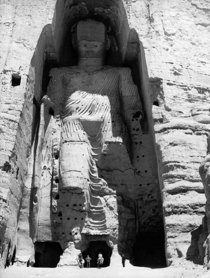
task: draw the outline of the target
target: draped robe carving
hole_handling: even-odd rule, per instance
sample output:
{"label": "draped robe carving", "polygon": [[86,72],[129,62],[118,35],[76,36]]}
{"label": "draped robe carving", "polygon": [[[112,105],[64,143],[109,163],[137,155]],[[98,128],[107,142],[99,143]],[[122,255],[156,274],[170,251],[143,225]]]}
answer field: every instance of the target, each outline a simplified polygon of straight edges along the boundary
{"label": "draped robe carving", "polygon": [[[40,123],[35,166],[35,176],[33,186],[33,202],[31,234],[34,241],[59,241],[63,246],[72,239],[72,230],[78,226],[83,234],[96,235],[109,235],[110,231],[106,224],[105,201],[103,196],[116,194],[120,196],[124,195],[128,198],[135,199],[135,188],[137,184],[135,176],[135,159],[133,155],[138,141],[141,135],[140,119],[142,110],[137,88],[132,79],[130,69],[105,67],[97,71],[87,72],[76,67],[52,69],[50,74],[51,78],[48,88],[47,95],[43,97],[41,109]],[[128,229],[124,237],[118,240],[129,240],[135,231]],[[126,223],[118,223],[125,229]],[[102,178],[99,173],[105,173]]]}

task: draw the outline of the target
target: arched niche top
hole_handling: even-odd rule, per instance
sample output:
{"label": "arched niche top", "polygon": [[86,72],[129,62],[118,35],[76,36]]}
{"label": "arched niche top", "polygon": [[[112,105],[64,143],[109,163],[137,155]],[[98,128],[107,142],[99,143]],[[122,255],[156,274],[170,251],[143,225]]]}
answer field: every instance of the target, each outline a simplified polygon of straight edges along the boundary
{"label": "arched niche top", "polygon": [[72,34],[71,29],[74,24],[80,20],[84,20],[90,18],[104,22],[108,26],[110,30],[111,44],[111,48],[107,56],[109,60],[108,64],[119,66],[123,64],[126,55],[127,43],[129,35],[129,29],[126,12],[124,6],[123,0],[57,0],[55,11],[53,19],[53,29],[54,43],[58,62],[60,66],[67,66],[75,64],[75,54],[72,48],[71,39]]}

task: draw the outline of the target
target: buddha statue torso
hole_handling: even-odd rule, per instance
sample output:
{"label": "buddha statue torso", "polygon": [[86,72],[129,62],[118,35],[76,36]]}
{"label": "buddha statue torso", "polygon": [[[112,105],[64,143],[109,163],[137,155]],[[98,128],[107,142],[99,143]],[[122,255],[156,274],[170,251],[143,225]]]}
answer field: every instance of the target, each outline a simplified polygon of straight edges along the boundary
{"label": "buddha statue torso", "polygon": [[[116,141],[118,140],[122,142],[121,138],[124,133],[123,128],[122,115],[120,115],[120,90],[119,86],[121,77],[120,73],[120,69],[108,68],[104,67],[102,70],[87,72],[77,68],[65,69],[56,69],[56,82],[61,83],[62,99],[59,94],[51,97],[51,93],[49,88],[49,96],[56,105],[59,103],[59,107],[55,112],[60,114],[63,121],[63,126],[62,139],[67,140],[76,140],[85,141],[98,136],[102,142],[109,141]],[[73,132],[73,126],[75,126],[77,132]]]}

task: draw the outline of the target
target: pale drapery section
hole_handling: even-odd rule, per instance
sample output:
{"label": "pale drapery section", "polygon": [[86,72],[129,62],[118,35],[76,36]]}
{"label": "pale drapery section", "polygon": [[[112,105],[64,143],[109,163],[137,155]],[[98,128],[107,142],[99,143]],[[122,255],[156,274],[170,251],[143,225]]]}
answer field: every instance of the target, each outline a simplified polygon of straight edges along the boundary
{"label": "pale drapery section", "polygon": [[107,130],[107,123],[110,122],[110,106],[108,97],[97,94],[92,94],[82,91],[76,91],[68,99],[65,108],[63,120],[62,133],[60,171],[62,179],[61,186],[61,190],[72,188],[80,188],[85,192],[87,216],[83,231],[89,233],[106,232],[106,218],[104,210],[104,201],[100,194],[101,188],[107,185],[106,181],[99,177],[96,162],[101,154]]}

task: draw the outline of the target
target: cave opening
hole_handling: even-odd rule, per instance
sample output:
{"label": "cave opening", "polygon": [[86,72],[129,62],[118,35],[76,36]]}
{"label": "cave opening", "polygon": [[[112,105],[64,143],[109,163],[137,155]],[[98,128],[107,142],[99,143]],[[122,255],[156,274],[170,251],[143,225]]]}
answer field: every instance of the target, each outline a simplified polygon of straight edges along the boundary
{"label": "cave opening", "polygon": [[53,268],[57,267],[57,265],[60,259],[60,257],[63,252],[63,251],[59,243],[57,242],[35,242],[35,262],[34,267],[46,267]]}
{"label": "cave opening", "polygon": [[19,73],[14,73],[12,74],[11,83],[13,87],[18,86],[21,84],[21,77]]}
{"label": "cave opening", "polygon": [[[104,259],[103,266],[104,267],[106,267],[110,265],[111,257],[112,253],[112,249],[111,247],[107,245],[106,241],[91,241],[89,246],[86,250],[82,252],[82,255],[84,259],[89,255],[89,256],[91,259],[90,263],[90,267],[94,268],[97,267],[97,263],[98,255],[101,253]],[[85,262],[84,267],[87,267],[87,263],[85,259]]]}
{"label": "cave opening", "polygon": [[155,268],[162,268],[167,266],[166,262],[165,249],[165,239],[164,230],[160,230],[155,232],[156,231],[139,232],[136,238],[136,240],[133,249],[133,257],[130,263],[136,266]]}

